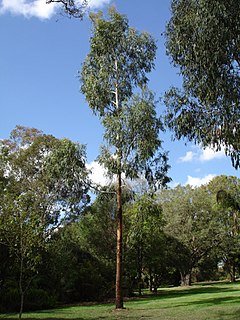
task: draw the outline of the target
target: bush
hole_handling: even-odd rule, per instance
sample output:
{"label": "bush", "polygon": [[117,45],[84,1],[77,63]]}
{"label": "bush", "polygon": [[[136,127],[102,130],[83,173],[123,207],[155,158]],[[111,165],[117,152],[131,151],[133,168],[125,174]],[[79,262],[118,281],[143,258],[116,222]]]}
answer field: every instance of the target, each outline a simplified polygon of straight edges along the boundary
{"label": "bush", "polygon": [[34,288],[30,289],[29,289],[25,296],[24,309],[27,310],[34,310],[50,308],[56,306],[56,298],[52,295],[50,294],[46,291],[42,289]]}

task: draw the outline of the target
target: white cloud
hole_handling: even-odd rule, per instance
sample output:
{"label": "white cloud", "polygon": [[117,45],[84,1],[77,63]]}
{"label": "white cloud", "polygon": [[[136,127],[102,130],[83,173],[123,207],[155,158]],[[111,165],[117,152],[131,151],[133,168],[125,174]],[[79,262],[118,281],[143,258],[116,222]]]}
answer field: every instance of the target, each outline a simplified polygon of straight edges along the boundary
{"label": "white cloud", "polygon": [[90,178],[92,182],[99,185],[104,186],[110,183],[110,179],[107,177],[107,173],[106,169],[102,166],[96,161],[92,161],[91,163],[86,165],[87,169],[91,170]]}
{"label": "white cloud", "polygon": [[179,161],[182,162],[190,162],[192,161],[194,157],[194,153],[191,151],[187,151],[189,152],[186,152],[185,156],[179,158]]}
{"label": "white cloud", "polygon": [[205,149],[201,150],[201,155],[200,153],[199,160],[202,161],[211,161],[209,160],[224,158],[226,156],[224,150],[222,149],[219,151],[215,151],[212,149],[208,147]]}
{"label": "white cloud", "polygon": [[25,0],[2,0],[1,3],[0,8],[0,12],[1,14],[9,12],[16,15],[22,15],[26,17],[36,17],[42,19],[48,19],[55,13],[56,9],[56,5],[54,4],[46,4],[46,0],[29,0],[31,1]]}
{"label": "white cloud", "polygon": [[104,6],[105,5],[109,4],[112,1],[110,0],[89,0],[88,3],[89,7],[92,8],[100,8]]}
{"label": "white cloud", "polygon": [[199,146],[192,146],[192,149],[195,151],[187,151],[186,154],[178,159],[179,162],[186,162],[199,161],[203,162],[226,157],[223,146],[222,149],[220,151],[216,151],[213,149],[209,147],[208,147],[204,149]]}
{"label": "white cloud", "polygon": [[[49,19],[56,13],[57,9],[61,7],[61,4],[55,3],[46,4],[46,0],[0,0],[0,14],[9,13],[7,12],[17,15],[22,15],[28,18],[32,17],[36,17],[42,19]],[[94,9],[103,7],[105,5],[109,4],[112,0],[89,0],[89,8]],[[80,4],[82,1],[77,0]]]}
{"label": "white cloud", "polygon": [[213,174],[210,174],[206,175],[206,176],[202,178],[189,176],[187,178],[187,183],[186,181],[185,185],[190,185],[194,187],[199,187],[201,185],[206,184],[213,179],[216,175]]}

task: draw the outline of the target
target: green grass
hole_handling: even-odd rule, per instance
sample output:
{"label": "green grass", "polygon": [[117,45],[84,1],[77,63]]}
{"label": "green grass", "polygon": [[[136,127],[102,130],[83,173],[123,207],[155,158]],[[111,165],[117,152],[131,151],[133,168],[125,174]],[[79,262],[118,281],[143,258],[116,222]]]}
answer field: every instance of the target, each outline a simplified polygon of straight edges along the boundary
{"label": "green grass", "polygon": [[[104,304],[85,306],[74,306],[23,314],[23,319],[60,320],[67,319],[90,320],[123,320],[127,319],[156,320],[230,320],[240,320],[240,283],[233,284],[227,283],[214,283],[216,284],[195,285],[189,288],[173,288],[161,289],[157,295],[149,295],[139,299],[130,300],[125,302],[126,309],[122,310],[115,310],[113,304]],[[18,315],[0,315],[0,319],[16,319]]]}

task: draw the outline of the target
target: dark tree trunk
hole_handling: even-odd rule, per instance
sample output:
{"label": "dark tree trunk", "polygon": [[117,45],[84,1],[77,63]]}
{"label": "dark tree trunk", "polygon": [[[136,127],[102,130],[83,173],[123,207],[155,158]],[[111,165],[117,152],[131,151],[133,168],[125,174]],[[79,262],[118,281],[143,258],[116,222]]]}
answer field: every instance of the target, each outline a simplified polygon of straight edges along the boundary
{"label": "dark tree trunk", "polygon": [[24,293],[22,292],[20,292],[20,306],[19,315],[19,319],[22,319],[23,310],[24,298]]}
{"label": "dark tree trunk", "polygon": [[151,293],[153,290],[153,280],[152,271],[150,267],[149,272],[149,289]]}
{"label": "dark tree trunk", "polygon": [[231,282],[236,282],[236,264],[234,260],[233,260],[232,264],[231,273],[230,271]]}
{"label": "dark tree trunk", "polygon": [[180,272],[181,278],[181,286],[190,286],[191,284],[191,271],[187,271],[189,272]]}
{"label": "dark tree trunk", "polygon": [[142,244],[140,243],[138,247],[138,291],[140,297],[142,294]]}
{"label": "dark tree trunk", "polygon": [[158,281],[158,274],[157,276],[156,272],[154,272],[154,283],[153,281],[154,289],[153,287],[154,291],[154,294],[157,294],[158,284],[159,286]]}
{"label": "dark tree trunk", "polygon": [[19,318],[20,320],[22,317],[23,310],[24,298],[23,281],[23,259],[21,255],[20,265],[20,269],[19,284],[20,299],[20,303]]}
{"label": "dark tree trunk", "polygon": [[123,231],[122,210],[122,187],[121,174],[119,171],[118,175],[117,194],[117,246],[116,267],[116,309],[122,309],[123,307],[123,303],[122,284],[122,250],[123,242],[122,244]]}

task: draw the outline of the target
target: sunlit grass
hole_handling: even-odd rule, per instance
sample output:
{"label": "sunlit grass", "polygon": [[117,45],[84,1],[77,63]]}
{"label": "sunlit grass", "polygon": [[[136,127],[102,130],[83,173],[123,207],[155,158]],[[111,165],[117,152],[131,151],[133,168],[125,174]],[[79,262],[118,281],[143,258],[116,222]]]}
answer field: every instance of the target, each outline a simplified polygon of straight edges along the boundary
{"label": "sunlit grass", "polygon": [[[126,309],[116,311],[113,304],[105,304],[85,306],[74,306],[23,314],[23,319],[42,319],[46,320],[55,319],[61,320],[65,319],[74,320],[72,319],[85,320],[91,319],[120,320],[126,319],[177,320],[240,320],[240,283],[233,284],[229,283],[214,283],[216,284],[195,285],[188,288],[171,288],[161,289],[157,295],[147,295],[140,299],[136,299],[124,302]],[[0,315],[0,318],[9,319],[16,319],[18,315]]]}

